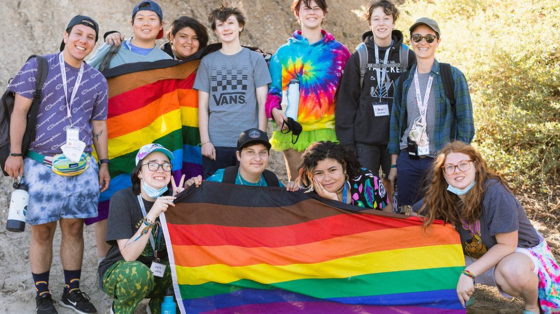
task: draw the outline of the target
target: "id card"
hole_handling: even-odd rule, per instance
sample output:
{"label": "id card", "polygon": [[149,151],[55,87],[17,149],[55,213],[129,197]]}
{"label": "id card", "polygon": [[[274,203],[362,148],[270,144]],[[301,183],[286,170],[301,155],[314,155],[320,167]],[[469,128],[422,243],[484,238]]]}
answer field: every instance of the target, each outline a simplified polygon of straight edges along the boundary
{"label": "id card", "polygon": [[388,104],[384,103],[375,103],[371,106],[373,106],[374,116],[377,117],[389,116],[390,114],[389,108]]}
{"label": "id card", "polygon": [[424,145],[426,146],[418,146],[418,155],[421,156],[428,155],[430,154],[429,149],[429,145]]}
{"label": "id card", "polygon": [[163,277],[166,269],[166,265],[155,261],[153,261],[150,268],[154,276],[159,277]]}
{"label": "id card", "polygon": [[74,141],[79,141],[79,128],[73,127],[68,127],[66,131],[67,135],[67,142]]}

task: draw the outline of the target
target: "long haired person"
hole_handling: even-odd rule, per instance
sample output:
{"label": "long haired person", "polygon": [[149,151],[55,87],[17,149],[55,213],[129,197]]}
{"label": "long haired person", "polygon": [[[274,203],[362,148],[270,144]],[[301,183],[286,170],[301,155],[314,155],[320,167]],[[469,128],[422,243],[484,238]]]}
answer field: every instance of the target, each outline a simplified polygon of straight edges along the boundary
{"label": "long haired person", "polygon": [[435,219],[441,219],[453,225],[459,233],[465,256],[466,267],[459,279],[457,286],[457,294],[462,304],[470,300],[475,289],[474,284],[479,283],[497,287],[500,293],[506,297],[521,297],[525,302],[525,314],[540,312],[539,305],[546,314],[559,309],[558,297],[552,297],[560,288],[560,270],[545,240],[531,224],[524,209],[511,191],[506,182],[489,168],[479,152],[473,147],[460,141],[456,141],[445,145],[434,161],[432,168],[433,179],[425,197],[425,202],[419,213],[425,216],[425,225],[430,226]]}

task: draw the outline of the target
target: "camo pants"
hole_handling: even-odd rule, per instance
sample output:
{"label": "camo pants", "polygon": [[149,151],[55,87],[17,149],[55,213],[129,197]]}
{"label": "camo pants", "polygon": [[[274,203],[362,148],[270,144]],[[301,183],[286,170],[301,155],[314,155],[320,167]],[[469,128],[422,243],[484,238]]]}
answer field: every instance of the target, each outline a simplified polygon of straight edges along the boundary
{"label": "camo pants", "polygon": [[148,266],[138,261],[127,262],[123,260],[120,260],[107,270],[103,278],[103,291],[113,299],[114,314],[133,314],[138,304],[145,298],[150,298],[149,306],[153,314],[159,314],[161,310],[161,306],[166,290],[172,286],[172,281],[170,269],[168,262],[164,277],[154,277]]}

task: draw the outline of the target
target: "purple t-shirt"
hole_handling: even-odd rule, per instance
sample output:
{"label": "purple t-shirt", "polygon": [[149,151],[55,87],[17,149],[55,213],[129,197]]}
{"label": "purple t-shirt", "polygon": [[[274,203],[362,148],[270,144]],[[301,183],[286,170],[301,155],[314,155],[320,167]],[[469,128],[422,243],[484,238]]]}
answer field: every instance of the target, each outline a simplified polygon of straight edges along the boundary
{"label": "purple t-shirt", "polygon": [[[43,87],[40,106],[38,111],[36,131],[36,137],[30,146],[30,150],[41,154],[50,156],[62,153],[61,147],[66,143],[66,130],[70,123],[67,114],[67,104],[66,99],[70,100],[75,83],[79,72],[79,68],[75,68],[65,63],[68,96],[64,98],[64,91],[59,63],[59,53],[43,56],[48,60],[49,72]],[[71,107],[72,126],[80,128],[79,137],[86,145],[85,152],[91,152],[93,143],[92,128],[92,120],[106,120],[107,114],[108,89],[106,80],[99,71],[84,63],[84,70],[81,82]],[[22,96],[31,99],[35,90],[37,65],[36,59],[34,58],[27,62],[17,74],[8,86],[9,90]]]}

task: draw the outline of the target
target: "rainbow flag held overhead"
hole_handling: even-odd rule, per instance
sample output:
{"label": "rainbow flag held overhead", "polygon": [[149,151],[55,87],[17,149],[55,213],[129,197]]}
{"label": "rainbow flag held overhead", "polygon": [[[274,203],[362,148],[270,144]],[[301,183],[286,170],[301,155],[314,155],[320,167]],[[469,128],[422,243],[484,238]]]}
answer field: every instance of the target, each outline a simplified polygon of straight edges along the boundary
{"label": "rainbow flag held overhead", "polygon": [[437,222],[429,229],[423,230],[421,221],[417,218],[370,211],[355,212],[358,208],[300,192],[292,193],[282,188],[249,187],[209,182],[205,182],[198,188],[192,188],[180,194],[175,202],[161,217],[173,276],[175,293],[182,313],[194,314],[203,313],[398,313],[465,313],[456,294],[456,284],[465,264],[458,233],[448,224]]}
{"label": "rainbow flag held overhead", "polygon": [[110,197],[118,190],[131,186],[130,176],[135,166],[135,158],[138,151],[143,145],[150,143],[159,143],[174,153],[173,175],[177,183],[183,173],[188,179],[202,173],[202,159],[199,145],[200,141],[198,126],[198,100],[197,91],[192,89],[200,60],[196,60],[179,63],[174,60],[160,60],[162,61],[135,63],[122,65],[104,72],[107,79],[109,90],[109,98],[107,124],[108,134],[109,171],[111,176],[110,188],[101,194],[99,202],[99,210],[108,208]]}

